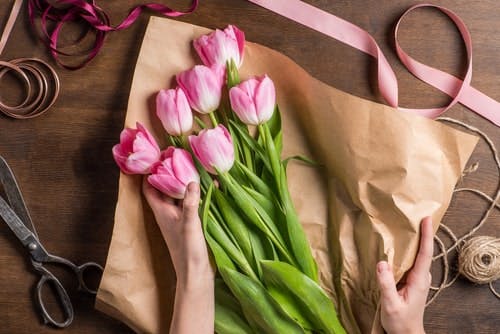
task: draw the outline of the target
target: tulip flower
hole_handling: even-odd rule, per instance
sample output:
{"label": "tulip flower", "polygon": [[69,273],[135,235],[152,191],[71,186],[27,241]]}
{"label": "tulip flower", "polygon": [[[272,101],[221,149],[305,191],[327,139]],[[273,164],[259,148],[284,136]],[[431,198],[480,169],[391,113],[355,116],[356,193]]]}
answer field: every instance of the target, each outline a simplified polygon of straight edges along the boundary
{"label": "tulip flower", "polygon": [[231,106],[241,121],[246,124],[251,125],[256,125],[264,123],[270,119],[274,111],[276,102],[275,89],[273,82],[266,74],[265,76],[258,78],[252,78],[242,82],[238,85],[230,89],[229,94]]}
{"label": "tulip flower", "polygon": [[193,117],[186,95],[180,87],[176,89],[160,90],[156,98],[156,113],[167,133],[173,136],[179,136],[190,131],[193,125]]}
{"label": "tulip flower", "polygon": [[144,126],[138,122],[136,125],[137,129],[126,128],[121,132],[120,139],[120,143],[114,146],[112,150],[115,161],[123,172],[127,174],[148,174],[150,171],[152,166],[160,160],[160,150],[154,138]]}
{"label": "tulip flower", "polygon": [[154,187],[163,193],[175,199],[183,199],[188,185],[190,182],[200,182],[199,176],[190,153],[183,149],[171,147],[170,147],[161,154],[161,161],[152,168],[152,173],[148,178],[148,182]]}
{"label": "tulip flower", "polygon": [[230,25],[222,31],[217,29],[212,33],[200,37],[192,42],[196,51],[205,65],[210,66],[217,64],[225,67],[227,61],[233,59],[238,68],[241,66],[243,59],[245,36],[243,32],[234,26]]}
{"label": "tulip flower", "polygon": [[198,65],[193,68],[177,75],[177,81],[179,85],[185,93],[191,107],[198,112],[204,114],[208,114],[217,109],[220,103],[224,81],[225,72],[223,67],[215,65],[211,67],[200,65]]}
{"label": "tulip flower", "polygon": [[226,128],[222,125],[219,125],[212,129],[204,129],[196,136],[189,136],[189,143],[193,152],[196,157],[207,171],[212,174],[217,174],[217,172],[224,173],[230,170],[234,163],[234,149],[231,136]]}

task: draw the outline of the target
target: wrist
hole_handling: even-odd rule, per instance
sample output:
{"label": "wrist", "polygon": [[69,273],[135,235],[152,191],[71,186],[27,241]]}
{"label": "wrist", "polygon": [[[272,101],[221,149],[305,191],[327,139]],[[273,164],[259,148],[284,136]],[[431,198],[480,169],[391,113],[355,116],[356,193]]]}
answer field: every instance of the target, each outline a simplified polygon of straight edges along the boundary
{"label": "wrist", "polygon": [[421,334],[425,334],[425,330],[422,328],[420,329],[413,330],[391,331],[386,331],[387,334]]}
{"label": "wrist", "polygon": [[176,287],[177,291],[182,292],[198,292],[209,291],[213,294],[214,286],[214,273],[207,273],[205,274],[189,275],[185,275],[177,277]]}

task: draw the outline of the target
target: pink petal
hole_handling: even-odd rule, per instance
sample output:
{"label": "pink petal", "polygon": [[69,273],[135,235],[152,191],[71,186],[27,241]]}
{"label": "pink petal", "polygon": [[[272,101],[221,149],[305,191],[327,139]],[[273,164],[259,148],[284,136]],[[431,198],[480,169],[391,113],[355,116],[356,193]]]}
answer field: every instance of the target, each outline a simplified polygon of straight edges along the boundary
{"label": "pink petal", "polygon": [[174,151],[172,159],[172,166],[175,177],[186,186],[191,182],[195,181],[199,183],[199,176],[192,159],[190,153],[182,149],[178,149]]}
{"label": "pink petal", "polygon": [[183,184],[179,183],[176,179],[168,175],[161,175],[156,174],[148,176],[148,181],[150,184],[161,192],[171,197],[176,199],[180,199],[184,198],[186,188]]}
{"label": "pink petal", "polygon": [[268,121],[271,117],[274,111],[276,102],[275,89],[274,84],[270,78],[266,76],[264,76],[260,84],[257,88],[255,94],[255,103],[258,116],[260,123]]}
{"label": "pink petal", "polygon": [[259,122],[256,111],[255,106],[252,99],[247,93],[237,86],[231,88],[229,92],[230,101],[232,109],[234,110],[238,117],[243,123],[251,125],[257,125]]}

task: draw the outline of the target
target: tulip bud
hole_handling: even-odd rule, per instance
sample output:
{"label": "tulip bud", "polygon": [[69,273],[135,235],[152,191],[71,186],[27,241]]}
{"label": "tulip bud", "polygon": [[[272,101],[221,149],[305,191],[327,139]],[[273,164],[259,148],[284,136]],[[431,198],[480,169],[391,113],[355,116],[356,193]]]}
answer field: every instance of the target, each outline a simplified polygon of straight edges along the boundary
{"label": "tulip bud", "polygon": [[217,65],[225,66],[227,62],[233,59],[238,68],[242,65],[245,40],[245,34],[235,26],[230,25],[222,31],[218,29],[211,33],[200,37],[193,42],[194,47],[204,64],[208,66]]}
{"label": "tulip bud", "polygon": [[246,124],[251,125],[256,125],[264,123],[272,117],[275,108],[276,100],[274,82],[266,75],[259,78],[251,78],[230,89],[229,94],[231,106],[241,121]]}
{"label": "tulip bud", "polygon": [[225,73],[223,67],[215,65],[211,67],[200,65],[198,65],[193,68],[177,75],[177,81],[179,85],[185,93],[191,107],[198,112],[204,114],[210,113],[217,109],[220,104]]}
{"label": "tulip bud", "polygon": [[177,148],[171,146],[167,150],[162,152],[161,157],[161,161],[152,168],[152,175],[148,176],[148,182],[159,191],[173,198],[178,199],[184,198],[187,186],[192,182],[200,182],[199,176],[190,153],[183,149]]}
{"label": "tulip bud", "polygon": [[177,82],[184,92],[185,93],[191,107],[198,112],[202,114],[208,114],[218,108],[222,94],[222,87],[224,84],[224,68],[220,66],[216,65],[209,67],[201,65],[197,65],[189,70],[182,72],[177,75]]}
{"label": "tulip bud", "polygon": [[156,101],[156,113],[167,133],[173,136],[179,136],[190,131],[193,125],[193,116],[186,96],[181,88],[174,89],[162,90],[157,94]]}
{"label": "tulip bud", "polygon": [[154,138],[147,129],[138,122],[136,123],[137,129],[126,128],[121,132],[120,139],[120,143],[114,146],[112,150],[115,161],[123,172],[127,174],[149,174],[151,167],[160,159],[160,150]]}
{"label": "tulip bud", "polygon": [[189,143],[193,152],[196,157],[207,171],[212,174],[217,174],[217,171],[223,173],[230,170],[234,163],[234,149],[231,136],[227,129],[223,125],[219,125],[212,129],[204,129],[196,136],[189,136]]}

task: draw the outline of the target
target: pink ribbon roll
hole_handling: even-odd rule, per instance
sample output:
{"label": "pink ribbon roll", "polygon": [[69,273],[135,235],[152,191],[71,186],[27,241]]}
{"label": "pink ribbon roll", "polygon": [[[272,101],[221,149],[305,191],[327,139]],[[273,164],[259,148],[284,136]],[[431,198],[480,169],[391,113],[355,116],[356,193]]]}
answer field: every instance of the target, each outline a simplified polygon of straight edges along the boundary
{"label": "pink ribbon roll", "polygon": [[[395,74],[383,53],[374,39],[369,33],[357,26],[334,15],[321,10],[299,0],[247,0],[333,38],[372,56],[377,60],[378,68],[378,84],[381,94],[389,105],[405,112],[409,112],[432,118],[437,117],[459,102],[500,127],[500,103],[474,88],[470,84],[472,77],[472,43],[471,36],[464,22],[452,11],[440,6],[429,4],[418,4],[409,8],[399,19],[395,28],[395,39],[396,51],[401,61],[412,74],[421,80],[431,85],[453,98],[448,105],[444,107],[424,109],[402,108],[398,106],[398,84]],[[452,20],[459,30],[467,50],[467,70],[462,80],[442,71],[419,62],[408,55],[400,46],[397,37],[399,26],[406,15],[413,10],[422,7],[431,7],[440,10]]]}
{"label": "pink ribbon roll", "polygon": [[[98,54],[104,43],[106,33],[125,29],[132,25],[144,10],[150,10],[165,16],[176,17],[193,12],[198,7],[198,0],[193,0],[190,8],[183,12],[174,10],[164,5],[154,3],[139,5],[131,9],[128,15],[121,23],[116,26],[111,25],[109,17],[103,9],[98,6],[95,0],[59,0],[55,1],[45,0],[28,0],[28,12],[31,24],[35,27],[35,18],[40,16],[40,29],[43,35],[41,37],[44,42],[48,47],[55,61],[61,66],[67,69],[74,70],[82,68],[92,60]],[[58,45],[59,36],[64,25],[69,22],[83,22],[88,25],[88,32],[93,32],[95,35],[94,43],[91,49],[83,52],[72,54],[62,51]],[[85,56],[85,59],[76,65],[69,65],[62,62],[58,55],[69,56]]]}

